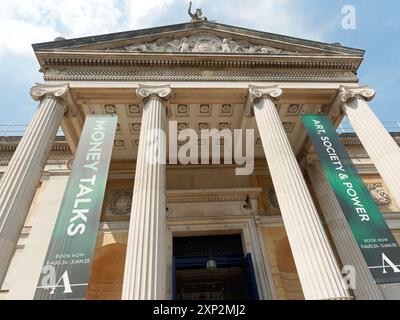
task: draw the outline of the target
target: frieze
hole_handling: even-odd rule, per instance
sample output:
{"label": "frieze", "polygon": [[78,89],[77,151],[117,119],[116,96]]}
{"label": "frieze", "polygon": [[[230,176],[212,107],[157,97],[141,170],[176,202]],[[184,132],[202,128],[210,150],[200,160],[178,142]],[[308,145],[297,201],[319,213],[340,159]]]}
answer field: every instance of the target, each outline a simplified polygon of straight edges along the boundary
{"label": "frieze", "polygon": [[65,68],[61,69],[54,69],[47,71],[44,77],[46,81],[279,81],[302,82],[354,82],[359,81],[357,77],[352,71],[339,70],[335,71],[329,70],[262,70],[240,69],[236,70],[232,69],[211,69],[207,70],[197,69],[182,69],[178,70],[169,68]]}
{"label": "frieze", "polygon": [[[250,215],[254,213],[253,203],[251,201],[257,197],[262,190],[258,188],[253,188],[251,189],[242,189],[228,190],[217,192],[214,190],[203,190],[198,193],[183,191],[167,191],[166,195],[167,214],[170,214],[172,209],[171,205],[176,204],[192,204],[219,203],[223,202],[228,203],[232,203],[236,202],[240,205],[238,207],[243,214]],[[107,215],[120,216],[126,216],[130,214],[132,203],[132,197],[133,193],[132,190],[118,189],[110,190],[107,211]]]}

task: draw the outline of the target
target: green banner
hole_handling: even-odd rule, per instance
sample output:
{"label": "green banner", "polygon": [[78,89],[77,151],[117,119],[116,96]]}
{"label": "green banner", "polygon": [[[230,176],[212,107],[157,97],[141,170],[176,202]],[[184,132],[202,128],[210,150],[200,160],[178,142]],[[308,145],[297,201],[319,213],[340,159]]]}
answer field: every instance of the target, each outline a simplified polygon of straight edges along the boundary
{"label": "green banner", "polygon": [[302,115],[302,121],[312,141],[321,163],[325,175],[336,196],[355,239],[374,279],[377,284],[400,282],[400,249],[392,233],[388,227],[380,211],[368,191],[340,140],[327,115]]}
{"label": "green banner", "polygon": [[35,293],[34,299],[54,300],[63,299],[84,299],[86,294],[101,212],[111,157],[117,121],[117,116],[95,116],[91,115],[86,118],[76,154],[73,163],[71,174],[68,181],[41,273]]}

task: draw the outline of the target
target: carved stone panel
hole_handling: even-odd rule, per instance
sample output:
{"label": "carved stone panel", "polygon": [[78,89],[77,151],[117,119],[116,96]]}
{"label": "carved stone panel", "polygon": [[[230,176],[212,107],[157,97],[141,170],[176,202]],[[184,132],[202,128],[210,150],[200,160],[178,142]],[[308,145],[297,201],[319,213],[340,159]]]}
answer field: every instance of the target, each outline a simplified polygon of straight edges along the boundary
{"label": "carved stone panel", "polygon": [[126,190],[114,190],[110,192],[108,210],[109,215],[121,216],[125,216],[130,214],[131,207],[132,203],[132,191]]}
{"label": "carved stone panel", "polygon": [[275,190],[272,186],[271,188],[267,190],[267,196],[268,204],[272,214],[279,214],[280,212],[280,210],[278,200],[276,195]]}
{"label": "carved stone panel", "polygon": [[132,52],[179,52],[186,53],[190,52],[197,53],[232,53],[255,54],[280,54],[297,53],[292,51],[287,51],[260,44],[252,43],[246,40],[227,38],[221,38],[210,33],[196,33],[188,37],[176,38],[163,37],[151,42],[135,44],[116,49]]}
{"label": "carved stone panel", "polygon": [[376,204],[379,208],[386,208],[390,206],[392,202],[391,198],[389,194],[381,183],[375,183],[371,184],[368,184],[367,186],[370,193]]}

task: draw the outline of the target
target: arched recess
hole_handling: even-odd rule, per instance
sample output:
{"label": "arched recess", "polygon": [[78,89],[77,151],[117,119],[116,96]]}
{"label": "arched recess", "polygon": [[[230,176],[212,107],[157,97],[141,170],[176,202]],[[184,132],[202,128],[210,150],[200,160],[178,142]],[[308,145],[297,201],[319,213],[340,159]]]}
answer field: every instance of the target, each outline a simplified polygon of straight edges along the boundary
{"label": "arched recess", "polygon": [[126,250],[126,245],[124,244],[115,243],[107,245],[96,250],[93,261],[92,267],[86,299],[91,300],[117,300],[121,299],[123,279]]}

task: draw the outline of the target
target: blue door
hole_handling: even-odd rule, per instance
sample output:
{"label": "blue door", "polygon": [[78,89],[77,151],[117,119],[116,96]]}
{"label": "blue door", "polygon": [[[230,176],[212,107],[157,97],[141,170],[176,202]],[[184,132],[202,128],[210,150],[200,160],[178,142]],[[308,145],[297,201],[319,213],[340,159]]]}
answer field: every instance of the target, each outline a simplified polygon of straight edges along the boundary
{"label": "blue door", "polygon": [[256,279],[253,266],[252,257],[250,253],[248,253],[245,258],[246,268],[246,275],[248,288],[249,300],[259,300],[259,297],[258,292]]}
{"label": "blue door", "polygon": [[217,268],[211,271],[206,268],[207,261],[210,257],[173,257],[172,266],[172,278],[173,300],[195,299],[206,300],[259,300],[257,285],[251,254],[250,253],[245,256],[241,255],[228,255],[215,257]]}

